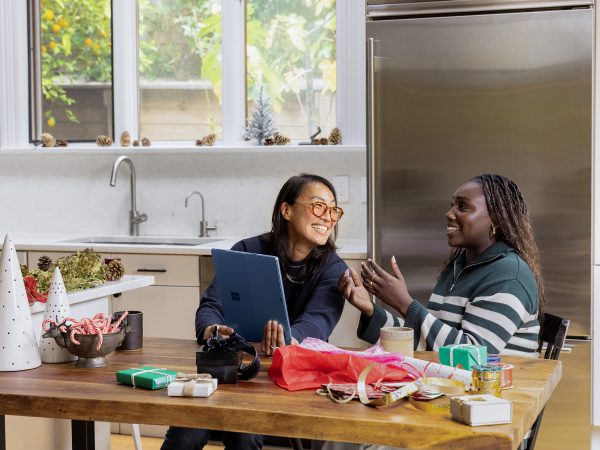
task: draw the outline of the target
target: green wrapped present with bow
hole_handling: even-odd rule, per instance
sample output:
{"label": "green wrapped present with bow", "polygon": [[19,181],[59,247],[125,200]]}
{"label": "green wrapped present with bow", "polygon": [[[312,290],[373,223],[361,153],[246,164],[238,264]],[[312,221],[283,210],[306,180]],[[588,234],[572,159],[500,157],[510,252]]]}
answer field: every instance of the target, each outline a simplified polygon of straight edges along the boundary
{"label": "green wrapped present with bow", "polygon": [[144,366],[139,368],[132,368],[115,372],[117,382],[129,385],[135,388],[138,387],[155,390],[163,388],[167,386],[176,379],[177,372],[164,368],[159,368],[148,366]]}
{"label": "green wrapped present with bow", "polygon": [[477,365],[487,364],[487,346],[468,344],[459,344],[444,346],[439,348],[439,360],[441,364],[453,367],[458,367],[466,370],[470,370]]}

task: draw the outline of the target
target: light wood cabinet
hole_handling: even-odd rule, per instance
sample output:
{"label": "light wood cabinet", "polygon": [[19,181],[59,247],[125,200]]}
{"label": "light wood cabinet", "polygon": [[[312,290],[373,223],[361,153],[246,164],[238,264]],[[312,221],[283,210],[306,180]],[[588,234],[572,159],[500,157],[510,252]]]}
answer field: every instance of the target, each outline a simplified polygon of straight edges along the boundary
{"label": "light wood cabinet", "polygon": [[113,258],[120,258],[125,268],[125,274],[143,274],[155,276],[155,284],[149,287],[132,291],[113,297],[113,311],[122,310],[134,310],[143,312],[144,336],[189,339],[195,339],[194,319],[196,310],[199,304],[200,294],[200,257],[185,255],[137,254],[122,254],[114,253]]}

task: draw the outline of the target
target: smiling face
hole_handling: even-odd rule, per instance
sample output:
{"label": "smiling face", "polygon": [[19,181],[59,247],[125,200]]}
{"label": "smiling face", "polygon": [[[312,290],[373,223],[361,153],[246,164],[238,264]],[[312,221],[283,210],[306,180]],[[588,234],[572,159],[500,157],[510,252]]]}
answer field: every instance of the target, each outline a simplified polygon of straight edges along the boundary
{"label": "smiling face", "polygon": [[492,235],[492,222],[489,215],[482,186],[478,182],[470,181],[459,187],[453,196],[451,207],[446,213],[448,244],[452,247],[466,249],[468,262],[478,256],[497,240]]}
{"label": "smiling face", "polygon": [[322,202],[329,206],[336,206],[336,202],[333,193],[328,187],[321,183],[314,182],[306,184],[301,193],[292,205],[285,202],[281,204],[281,214],[287,222],[289,239],[290,251],[293,260],[300,260],[305,258],[313,248],[326,244],[336,224],[331,218],[331,212],[329,209],[322,217],[317,217],[313,212],[311,204],[315,202]]}

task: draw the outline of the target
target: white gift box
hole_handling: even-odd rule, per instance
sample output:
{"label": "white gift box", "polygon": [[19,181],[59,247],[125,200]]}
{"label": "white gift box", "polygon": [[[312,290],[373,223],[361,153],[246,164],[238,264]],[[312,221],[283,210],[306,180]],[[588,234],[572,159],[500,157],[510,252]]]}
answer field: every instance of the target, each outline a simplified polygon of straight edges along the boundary
{"label": "white gift box", "polygon": [[476,395],[468,395],[451,397],[450,402],[450,411],[453,419],[467,424],[473,426],[512,423],[512,402],[489,394],[478,394]]}
{"label": "white gift box", "polygon": [[[175,380],[168,385],[168,396],[180,396],[203,397],[209,397],[217,388],[218,380],[214,377],[209,379],[200,379],[188,381],[181,381]],[[187,392],[185,392],[186,383],[190,383]],[[193,390],[190,388],[193,387]]]}

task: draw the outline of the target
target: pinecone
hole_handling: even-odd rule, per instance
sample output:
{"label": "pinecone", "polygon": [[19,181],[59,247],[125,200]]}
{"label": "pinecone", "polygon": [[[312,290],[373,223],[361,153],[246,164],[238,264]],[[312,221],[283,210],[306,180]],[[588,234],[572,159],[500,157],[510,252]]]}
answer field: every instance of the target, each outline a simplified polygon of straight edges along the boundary
{"label": "pinecone", "polygon": [[342,138],[341,132],[339,128],[335,126],[331,131],[329,135],[329,140],[330,144],[334,145],[338,145],[341,144]]}
{"label": "pinecone", "polygon": [[328,145],[328,139],[324,137],[319,140],[320,145]]}
{"label": "pinecone", "polygon": [[269,137],[264,139],[263,145],[267,146],[271,146],[275,143],[273,138],[271,137]]}
{"label": "pinecone", "polygon": [[203,146],[204,144],[203,142],[203,138],[199,139],[198,138],[195,142],[195,145],[198,146]]}
{"label": "pinecone", "polygon": [[273,136],[274,144],[277,145],[288,145],[291,141],[289,137],[283,135],[278,132],[276,132]]}
{"label": "pinecone", "polygon": [[96,144],[99,146],[103,147],[112,146],[113,142],[112,138],[108,136],[104,135],[99,135],[96,140]]}
{"label": "pinecone", "polygon": [[123,131],[120,137],[120,143],[122,147],[129,147],[131,144],[131,139],[130,135],[128,131]]}
{"label": "pinecone", "polygon": [[52,259],[48,256],[47,255],[43,255],[38,259],[38,263],[37,265],[39,269],[43,271],[47,271],[52,267],[53,263]]}
{"label": "pinecone", "polygon": [[42,133],[41,137],[42,143],[44,147],[52,147],[56,146],[57,142],[56,138],[53,135],[49,133]]}
{"label": "pinecone", "polygon": [[133,146],[136,147],[140,146],[140,141],[138,140],[134,140],[133,142]]}
{"label": "pinecone", "polygon": [[202,145],[207,146],[213,146],[216,141],[216,137],[215,133],[210,133],[202,138]]}
{"label": "pinecone", "polygon": [[57,139],[56,142],[56,146],[61,147],[67,147],[69,142],[65,139]]}
{"label": "pinecone", "polygon": [[149,146],[151,145],[151,141],[146,137],[143,137],[141,141],[141,145],[144,146]]}
{"label": "pinecone", "polygon": [[124,276],[125,270],[123,265],[120,260],[114,259],[107,265],[106,270],[106,279],[109,281],[113,281],[118,280]]}

